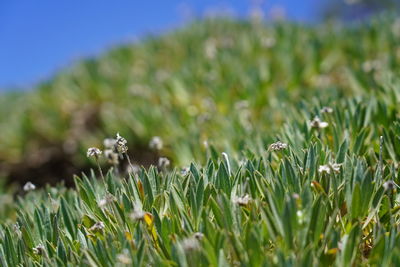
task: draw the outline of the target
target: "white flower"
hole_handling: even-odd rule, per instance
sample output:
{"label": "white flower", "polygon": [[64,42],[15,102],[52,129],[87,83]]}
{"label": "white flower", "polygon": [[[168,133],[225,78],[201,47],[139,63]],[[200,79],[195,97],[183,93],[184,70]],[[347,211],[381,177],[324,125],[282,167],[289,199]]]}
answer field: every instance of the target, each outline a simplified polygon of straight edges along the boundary
{"label": "white flower", "polygon": [[158,136],[153,136],[149,143],[149,145],[150,149],[155,150],[161,150],[163,147],[163,143],[162,139]]}
{"label": "white flower", "polygon": [[312,128],[321,129],[328,127],[329,124],[327,122],[321,121],[319,117],[317,116],[315,116],[313,120],[310,121],[310,125]]}
{"label": "white flower", "polygon": [[278,142],[273,143],[269,146],[269,150],[278,151],[282,150],[287,148],[288,145],[287,144],[280,141],[276,141]]}
{"label": "white flower", "polygon": [[330,163],[326,165],[320,165],[318,171],[320,173],[325,173],[330,174],[331,172],[332,171],[336,173],[338,173],[340,172],[340,168],[341,164],[334,163]]}
{"label": "white flower", "polygon": [[127,144],[127,140],[121,136],[117,133],[115,146],[117,151],[120,153],[126,153],[128,149]]}
{"label": "white flower", "polygon": [[138,206],[135,206],[134,210],[131,214],[130,217],[134,220],[142,220],[144,218],[145,214],[145,213],[140,206],[136,205]]}
{"label": "white flower", "polygon": [[115,200],[116,202],[116,198],[111,194],[109,192],[103,199],[99,200],[98,205],[98,206],[102,208],[103,207],[110,203],[114,202]]}
{"label": "white flower", "polygon": [[251,199],[247,193],[245,196],[241,197],[234,197],[233,201],[234,203],[239,205],[240,206],[247,206],[249,203]]}
{"label": "white flower", "polygon": [[105,224],[101,221],[97,222],[93,225],[93,226],[89,228],[89,230],[95,232],[103,230],[105,228]]}
{"label": "white flower", "polygon": [[92,147],[88,149],[87,152],[87,157],[95,157],[97,159],[102,153],[103,152],[99,149],[95,147]]}
{"label": "white flower", "polygon": [[199,240],[203,239],[204,235],[204,234],[200,232],[196,232],[195,234],[194,232],[194,237],[198,240]]}
{"label": "white flower", "polygon": [[21,229],[20,231],[20,227],[17,221],[12,227],[14,232],[18,235],[19,238],[22,234]]}
{"label": "white flower", "polygon": [[330,107],[325,106],[319,111],[322,113],[332,113],[333,111],[334,110]]}
{"label": "white flower", "polygon": [[105,150],[104,151],[104,157],[107,159],[108,163],[115,165],[117,165],[119,163],[118,154],[116,153],[111,149],[107,149]]}
{"label": "white flower", "polygon": [[158,166],[161,168],[165,168],[169,166],[170,164],[170,162],[168,158],[164,157],[160,157],[158,161]]}
{"label": "white flower", "polygon": [[105,148],[112,149],[113,149],[117,141],[116,139],[111,138],[107,138],[105,139],[104,139],[103,143]]}
{"label": "white flower", "polygon": [[386,191],[390,190],[390,191],[394,189],[396,185],[394,181],[392,180],[388,180],[390,181],[386,181],[383,185],[384,190]]}
{"label": "white flower", "polygon": [[320,165],[318,171],[320,173],[325,173],[330,174],[331,169],[330,168],[328,165]]}
{"label": "white flower", "polygon": [[119,262],[123,264],[130,265],[132,262],[131,258],[129,256],[129,251],[126,249],[124,249],[122,253],[118,254],[117,255],[116,257]]}
{"label": "white flower", "polygon": [[340,171],[340,166],[343,164],[331,163],[330,166],[332,170],[336,173],[339,173]]}
{"label": "white flower", "polygon": [[32,249],[34,254],[39,255],[43,255],[45,251],[45,247],[41,244],[38,245]]}
{"label": "white flower", "polygon": [[182,176],[185,176],[189,174],[190,170],[190,168],[188,167],[183,167],[180,172]]}
{"label": "white flower", "polygon": [[23,186],[23,190],[26,191],[31,191],[36,189],[36,187],[33,183],[29,182],[28,182]]}
{"label": "white flower", "polygon": [[186,238],[181,241],[180,243],[184,250],[187,251],[193,251],[198,250],[200,249],[200,245],[199,240],[193,237],[189,237],[191,238]]}

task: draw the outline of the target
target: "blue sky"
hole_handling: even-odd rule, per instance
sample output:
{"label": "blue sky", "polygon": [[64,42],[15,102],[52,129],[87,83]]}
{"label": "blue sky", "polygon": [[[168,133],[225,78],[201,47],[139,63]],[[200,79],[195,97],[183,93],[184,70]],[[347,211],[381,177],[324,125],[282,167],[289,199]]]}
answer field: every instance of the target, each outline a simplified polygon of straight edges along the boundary
{"label": "blue sky", "polygon": [[[156,34],[184,24],[190,14],[194,16],[201,16],[211,10],[232,9],[238,16],[246,16],[256,0],[234,0],[230,1],[208,0],[171,0],[167,1],[119,0],[112,1],[108,0],[0,0],[0,90],[12,88],[30,88],[36,83],[46,79],[59,70],[82,58],[100,53],[110,47],[125,42],[137,39],[147,34]],[[288,19],[300,21],[312,21],[315,17],[314,8],[318,0],[266,0],[262,7],[266,14],[274,7],[284,7]]]}

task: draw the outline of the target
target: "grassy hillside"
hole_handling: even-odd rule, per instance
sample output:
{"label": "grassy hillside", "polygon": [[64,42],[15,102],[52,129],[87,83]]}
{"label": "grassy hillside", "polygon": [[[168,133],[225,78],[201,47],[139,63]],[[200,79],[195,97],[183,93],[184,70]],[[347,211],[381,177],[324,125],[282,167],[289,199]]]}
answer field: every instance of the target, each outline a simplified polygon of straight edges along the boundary
{"label": "grassy hillside", "polygon": [[[39,86],[33,92],[22,95],[14,101],[2,96],[0,123],[0,160],[4,174],[15,178],[28,177],[39,180],[43,176],[69,178],[73,172],[89,167],[84,155],[87,147],[100,145],[104,137],[111,137],[118,131],[129,139],[133,160],[146,165],[154,161],[154,157],[146,147],[152,136],[160,136],[166,144],[162,154],[171,158],[176,165],[184,165],[195,159],[205,163],[203,142],[207,141],[221,149],[232,152],[255,143],[266,145],[275,139],[275,134],[288,119],[290,112],[298,113],[299,108],[302,114],[296,118],[300,121],[315,115],[315,108],[336,103],[336,99],[356,96],[360,101],[364,96],[368,101],[380,94],[386,94],[396,84],[399,71],[399,21],[381,18],[366,25],[355,25],[345,28],[339,25],[303,26],[281,22],[271,27],[246,21],[216,20],[196,22],[190,26],[156,38],[150,38],[133,45],[114,49],[98,58],[86,60]],[[396,105],[396,99],[389,97],[390,104]],[[58,166],[55,171],[48,166]]]}
{"label": "grassy hillside", "polygon": [[[29,93],[1,98],[0,109],[0,160],[4,175],[40,182],[44,174],[56,180],[72,172],[92,167],[97,171],[74,178],[75,188],[69,189],[62,185],[24,192],[13,203],[9,193],[1,194],[0,221],[0,263],[5,266],[55,266],[116,266],[149,264],[156,266],[186,266],[339,265],[400,265],[399,198],[400,124],[398,106],[400,99],[400,21],[386,15],[363,25],[338,25],[302,26],[283,22],[268,26],[248,21],[214,20],[197,22],[186,28],[111,51],[101,57],[83,62]],[[160,156],[170,158],[172,165],[137,169],[134,165],[129,175],[125,172],[126,162],[113,169],[101,155],[99,159],[105,178],[101,179],[94,160],[86,157],[87,148],[95,146],[104,149],[103,138],[116,136],[117,131],[128,140],[128,152],[133,164],[157,164]],[[148,145],[153,136],[160,136],[164,145],[160,151],[151,150]],[[2,186],[0,191],[12,190]]]}

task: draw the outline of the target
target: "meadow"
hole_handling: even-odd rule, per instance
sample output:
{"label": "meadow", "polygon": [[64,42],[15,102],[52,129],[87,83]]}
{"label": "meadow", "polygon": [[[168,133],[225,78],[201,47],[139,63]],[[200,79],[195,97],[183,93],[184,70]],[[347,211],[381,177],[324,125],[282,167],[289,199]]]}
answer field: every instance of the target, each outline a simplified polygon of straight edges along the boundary
{"label": "meadow", "polygon": [[400,100],[400,19],[392,15],[382,15],[363,22],[346,25],[336,22],[310,26],[281,21],[267,24],[256,20],[241,20],[225,18],[196,21],[190,25],[159,36],[148,37],[136,43],[115,48],[100,56],[80,62],[27,92],[3,94],[0,99],[0,174],[3,179],[0,188],[0,266],[318,266],[400,266],[399,195],[400,121],[398,107]]}

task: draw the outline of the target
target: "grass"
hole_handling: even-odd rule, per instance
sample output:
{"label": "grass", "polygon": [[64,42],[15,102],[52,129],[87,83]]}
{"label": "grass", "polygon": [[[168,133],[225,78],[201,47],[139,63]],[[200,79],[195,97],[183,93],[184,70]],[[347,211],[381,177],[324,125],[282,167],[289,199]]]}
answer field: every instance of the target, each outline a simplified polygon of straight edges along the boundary
{"label": "grass", "polygon": [[[374,19],[367,25],[345,27],[335,24],[307,27],[282,22],[268,27],[256,22],[222,20],[198,22],[187,28],[127,47],[115,49],[102,57],[84,62],[67,73],[62,73],[33,92],[14,96],[1,111],[0,127],[5,137],[0,145],[0,158],[7,162],[25,162],[27,156],[46,146],[71,145],[70,154],[77,166],[88,161],[96,172],[74,178],[75,187],[49,186],[20,195],[11,203],[9,192],[0,196],[10,203],[0,210],[0,260],[2,266],[122,266],[126,265],[183,266],[265,266],[326,266],[396,266],[400,264],[399,201],[400,122],[399,118],[400,86],[399,74],[400,56],[399,22],[388,16]],[[114,135],[118,131],[127,139],[130,150],[138,145],[146,146],[153,136],[161,136],[165,147],[158,153],[173,160],[173,166],[142,168],[129,174],[118,174],[100,158],[105,178],[101,180],[96,164],[85,158],[87,147],[100,146],[105,137]],[[275,151],[270,145],[278,140],[288,145]],[[317,116],[326,124],[310,123]],[[26,103],[17,109],[13,103]],[[12,190],[1,185],[1,191]]]}

